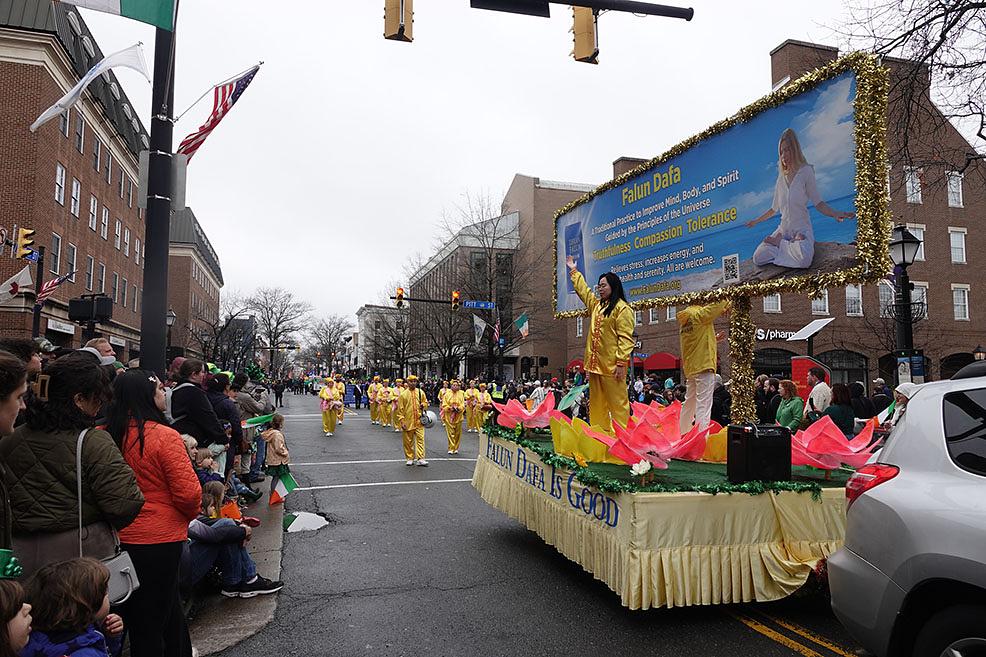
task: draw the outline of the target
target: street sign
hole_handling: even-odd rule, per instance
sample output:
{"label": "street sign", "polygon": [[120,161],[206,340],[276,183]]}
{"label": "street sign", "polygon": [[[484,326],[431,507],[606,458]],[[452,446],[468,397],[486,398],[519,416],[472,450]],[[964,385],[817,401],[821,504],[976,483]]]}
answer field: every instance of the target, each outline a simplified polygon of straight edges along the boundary
{"label": "street sign", "polygon": [[501,337],[499,339],[499,347],[502,348],[505,346],[506,342],[505,338]]}
{"label": "street sign", "polygon": [[495,303],[490,301],[476,301],[468,300],[461,303],[464,308],[487,310],[492,310],[496,308]]}
{"label": "street sign", "polygon": [[25,256],[24,255],[24,260],[28,260],[29,261],[34,262],[38,261],[39,257],[39,253],[36,251],[32,251],[32,252]]}

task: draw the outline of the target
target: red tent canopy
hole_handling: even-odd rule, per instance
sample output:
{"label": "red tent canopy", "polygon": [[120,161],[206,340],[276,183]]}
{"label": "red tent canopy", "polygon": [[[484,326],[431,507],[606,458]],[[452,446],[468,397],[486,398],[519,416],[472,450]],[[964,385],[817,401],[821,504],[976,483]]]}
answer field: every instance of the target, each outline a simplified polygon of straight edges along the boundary
{"label": "red tent canopy", "polygon": [[582,359],[574,359],[569,362],[566,368],[566,371],[574,369],[576,366],[581,367],[584,365]]}
{"label": "red tent canopy", "polygon": [[635,367],[642,367],[645,360],[637,356],[634,356],[633,361],[634,368]]}
{"label": "red tent canopy", "polygon": [[646,370],[676,370],[681,368],[680,359],[674,355],[666,352],[658,352],[651,355],[643,361],[643,368]]}

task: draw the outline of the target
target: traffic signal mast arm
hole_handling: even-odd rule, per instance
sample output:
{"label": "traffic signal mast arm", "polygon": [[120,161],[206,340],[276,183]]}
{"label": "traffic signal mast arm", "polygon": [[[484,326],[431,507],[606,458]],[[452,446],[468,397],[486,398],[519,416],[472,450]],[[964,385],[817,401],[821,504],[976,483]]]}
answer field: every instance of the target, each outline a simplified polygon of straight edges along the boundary
{"label": "traffic signal mast arm", "polygon": [[[405,296],[400,298],[404,301],[411,301],[421,303],[436,303],[446,305],[450,304],[448,299],[434,299],[414,298]],[[390,299],[392,300],[396,300],[399,298],[396,296],[391,296]]]}

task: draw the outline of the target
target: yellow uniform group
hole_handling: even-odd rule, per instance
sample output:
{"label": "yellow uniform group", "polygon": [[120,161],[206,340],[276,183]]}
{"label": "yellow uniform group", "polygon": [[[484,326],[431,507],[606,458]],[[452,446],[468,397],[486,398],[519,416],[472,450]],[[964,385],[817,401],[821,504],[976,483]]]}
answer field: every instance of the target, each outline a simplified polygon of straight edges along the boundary
{"label": "yellow uniform group", "polygon": [[458,381],[453,381],[451,387],[440,392],[441,416],[448,438],[448,454],[457,454],[459,449],[462,431],[462,423],[466,410],[465,394],[460,388]]}

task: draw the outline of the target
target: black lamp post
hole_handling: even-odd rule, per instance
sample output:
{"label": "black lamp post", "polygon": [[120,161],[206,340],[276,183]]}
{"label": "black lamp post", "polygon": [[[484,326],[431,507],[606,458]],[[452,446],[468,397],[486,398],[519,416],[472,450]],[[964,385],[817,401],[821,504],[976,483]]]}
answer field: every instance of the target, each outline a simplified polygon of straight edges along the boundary
{"label": "black lamp post", "polygon": [[889,245],[891,258],[900,273],[896,278],[897,285],[895,293],[896,340],[898,349],[910,353],[913,349],[913,323],[911,293],[913,286],[910,282],[907,269],[914,261],[922,243],[920,239],[911,234],[904,225],[898,225],[893,228],[892,239]]}
{"label": "black lamp post", "polygon": [[165,316],[167,331],[167,355],[166,360],[170,361],[172,345],[172,328],[178,317],[171,307],[169,308]]}
{"label": "black lamp post", "polygon": [[974,360],[978,362],[986,360],[986,351],[981,345],[977,345],[973,352]]}

